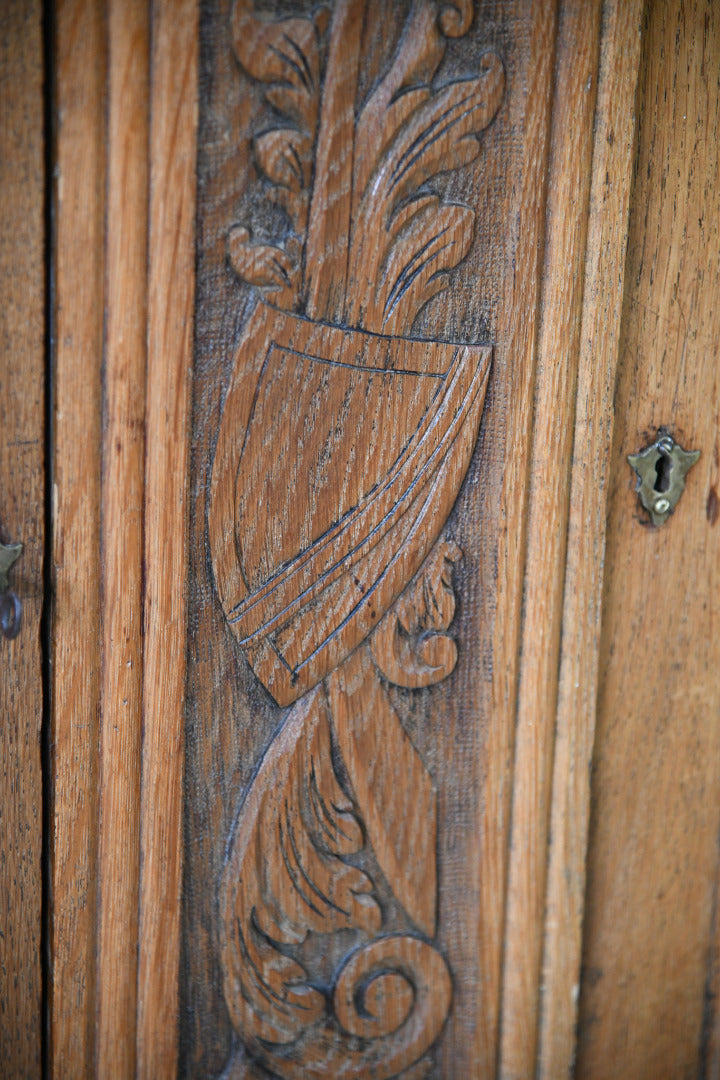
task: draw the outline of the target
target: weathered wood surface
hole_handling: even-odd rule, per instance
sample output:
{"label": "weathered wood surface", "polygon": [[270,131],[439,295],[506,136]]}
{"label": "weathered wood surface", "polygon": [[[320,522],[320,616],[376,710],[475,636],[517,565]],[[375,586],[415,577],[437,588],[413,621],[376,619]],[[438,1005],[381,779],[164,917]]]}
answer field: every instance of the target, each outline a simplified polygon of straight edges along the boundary
{"label": "weathered wood surface", "polygon": [[[614,2],[338,2],[322,12],[301,1],[270,5],[230,3],[61,0],[54,19],[52,504],[48,974],[48,1071],[54,1076],[277,1076],[558,1077],[572,1072],[580,993],[577,1076],[718,1075],[718,919],[717,646],[712,634],[718,509],[717,393],[718,23],[710,6]],[[662,423],[700,456],[676,513],[660,531],[643,524],[626,455],[643,447]],[[457,422],[457,461],[427,457],[419,472],[434,500],[376,496],[387,476],[409,477],[428,408],[423,379],[450,386],[446,356],[465,371],[475,410],[432,413],[437,446]],[[1,317],[42,350],[42,162],[13,196],[23,213],[21,301],[39,305],[35,322],[7,304]],[[43,498],[37,488],[35,550],[18,565],[29,619],[19,640],[0,649],[36,664]],[[35,957],[13,1006],[40,1025],[37,893],[11,925]],[[418,514],[424,537],[376,583],[398,529]],[[18,1022],[7,1044],[37,1071],[40,1046]],[[362,553],[362,525],[375,500],[384,544]],[[453,122],[421,149],[435,99]],[[39,742],[29,742],[24,776],[39,782]],[[42,404],[23,400],[42,439]],[[26,847],[23,866],[37,870],[38,848]],[[355,533],[337,523],[360,506]],[[37,739],[40,699],[27,728]],[[345,542],[343,575],[331,564]]]}
{"label": "weathered wood surface", "polygon": [[52,637],[51,769],[53,782],[50,848],[51,897],[48,988],[49,1022],[48,1066],[53,1076],[173,1076],[177,1073],[179,932],[182,831],[181,819],[185,618],[186,489],[194,250],[193,240],[197,58],[197,5],[156,4],[151,29],[149,5],[70,0],[59,5],[54,22],[54,317]]}
{"label": "weathered wood surface", "polygon": [[108,33],[105,295],[101,541],[103,581],[99,789],[100,828],[98,878],[99,890],[97,1040],[97,1068],[100,1075],[133,1075],[136,1065],[135,1032],[136,1026],[138,951],[140,794],[143,674],[143,539],[147,314],[149,14],[144,0],[109,0],[106,14]]}
{"label": "weathered wood surface", "polygon": [[[600,5],[564,5],[559,12],[545,230],[540,326],[538,333],[532,452],[529,486],[521,651],[513,768],[512,803],[503,968],[502,1022],[499,1067],[500,1076],[521,1078],[534,1073],[538,1031],[547,849],[567,533],[574,420],[592,162],[592,137],[599,57]],[[573,199],[577,209],[573,215],[566,210]]]}
{"label": "weathered wood surface", "polygon": [[[496,342],[492,380],[480,444],[450,526],[465,556],[456,571],[457,592],[462,598],[456,630],[460,659],[449,681],[430,691],[393,693],[391,701],[440,793],[439,863],[438,946],[453,971],[453,1003],[432,1070],[484,1074],[496,1056],[500,986],[509,768],[513,728],[517,613],[520,605],[525,473],[528,460],[541,243],[553,62],[554,14],[545,4],[501,11],[479,4],[467,35],[448,38],[443,80],[474,73],[483,50],[492,48],[503,60],[507,89],[495,122],[481,135],[481,153],[440,186],[453,201],[471,204],[476,219],[465,260],[453,271],[449,293],[425,307],[412,333],[429,339]],[[214,72],[212,80],[201,84],[199,147],[199,246],[193,444],[190,647],[186,822],[185,1016],[182,1051],[187,1076],[222,1072],[234,1040],[224,1004],[215,943],[218,933],[211,882],[219,880],[233,823],[244,793],[282,715],[256,682],[219,611],[207,556],[206,508],[208,473],[238,339],[253,302],[225,258],[229,230],[231,263],[246,277],[258,274],[249,247],[271,241],[278,218],[264,197],[261,164],[267,141],[253,151],[252,134],[268,127],[261,87],[245,78],[231,51],[229,4],[205,13],[201,27],[202,69]],[[382,17],[367,20],[357,101],[363,101],[397,46],[408,9],[387,4]],[[412,785],[399,757],[390,774],[399,796],[398,811],[387,804],[385,826],[390,834],[400,828],[403,792],[410,798]],[[312,305],[335,318],[342,298],[325,294],[332,274],[312,289]],[[365,243],[382,243],[384,233],[371,224],[365,228]],[[419,4],[433,33],[437,11]],[[309,266],[316,279],[326,272],[323,262]],[[349,307],[345,325],[358,325],[357,316]],[[349,300],[356,306],[366,295],[362,287]],[[211,521],[210,543],[221,533]],[[327,224],[307,235],[326,236]],[[364,153],[375,153],[374,134]],[[340,171],[332,181],[343,192]]]}
{"label": "weathered wood surface", "polygon": [[599,649],[609,467],[625,263],[628,212],[635,141],[635,102],[640,50],[642,1],[605,4],[599,69],[582,319],[575,408],[563,606],[563,630],[559,663],[547,878],[538,1071],[542,1080],[568,1075],[573,1067],[584,906],[587,838],[590,809],[590,775],[597,705]]}
{"label": "weathered wood surface", "polygon": [[[720,211],[719,123],[720,113],[720,14],[714,4],[676,2],[650,5],[645,19],[642,69],[637,106],[639,140],[631,208],[612,461],[605,590],[581,1002],[578,1075],[582,1077],[659,1078],[718,1075],[717,948],[718,832],[720,828],[720,645],[716,628],[720,585],[720,535],[717,524],[720,313],[717,306]],[[625,458],[651,442],[663,424],[686,449],[702,451],[674,515],[660,528],[651,527],[634,491],[636,479]]]}
{"label": "weathered wood surface", "polygon": [[51,663],[50,765],[52,774],[50,833],[47,839],[52,898],[49,926],[50,978],[48,988],[49,1069],[54,1077],[81,1078],[93,1072],[96,1046],[96,975],[98,868],[98,752],[101,669],[98,652],[101,629],[101,452],[104,283],[105,131],[103,102],[106,74],[103,21],[100,5],[88,0],[58,4],[53,41],[55,60],[53,106],[54,322],[52,441]]}
{"label": "weathered wood surface", "polygon": [[13,569],[10,584],[23,605],[21,630],[12,641],[0,636],[0,1068],[6,1076],[41,1077],[41,966],[42,826],[41,727],[43,712],[41,649],[45,515],[44,448],[45,374],[45,276],[43,63],[40,4],[13,0],[4,5],[0,25],[0,330],[0,543],[23,543],[23,553]]}
{"label": "weathered wood surface", "polygon": [[[473,307],[480,296],[488,295],[488,332],[495,345],[495,378],[491,388],[492,406],[479,441],[485,471],[478,476],[479,498],[467,506],[468,521],[455,535],[465,551],[469,532],[481,556],[468,567],[466,673],[454,719],[461,749],[446,743],[443,752],[458,755],[451,768],[462,770],[460,783],[445,807],[449,821],[464,820],[469,790],[478,793],[472,808],[478,822],[458,836],[465,849],[456,851],[466,868],[457,895],[469,887],[464,903],[448,899],[455,909],[477,903],[477,913],[448,921],[448,932],[459,955],[485,957],[472,976],[469,1015],[458,1018],[456,1038],[442,1043],[440,1073],[456,1068],[478,1077],[496,1070],[500,1035],[513,756],[515,739],[520,633],[536,356],[557,26],[557,5],[538,1],[507,7],[497,21],[511,28],[501,54],[508,67],[508,111],[495,134],[499,144],[484,164],[488,172],[475,179],[476,190],[484,208],[479,258],[466,283]],[[481,721],[479,743],[468,733]],[[483,7],[476,17],[488,18]]]}
{"label": "weathered wood surface", "polygon": [[186,586],[188,513],[189,413],[193,331],[195,182],[198,60],[198,10],[196,0],[186,0],[152,7],[149,175],[150,189],[149,226],[144,558],[144,662],[137,1058],[137,1076],[155,1080],[177,1076],[181,899],[182,883],[185,655],[187,632]]}

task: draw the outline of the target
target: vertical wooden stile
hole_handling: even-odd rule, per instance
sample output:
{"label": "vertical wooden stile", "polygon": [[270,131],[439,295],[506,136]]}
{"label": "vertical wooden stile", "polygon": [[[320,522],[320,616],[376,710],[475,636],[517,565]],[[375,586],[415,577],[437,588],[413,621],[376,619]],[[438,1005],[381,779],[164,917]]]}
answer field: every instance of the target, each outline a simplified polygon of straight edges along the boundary
{"label": "vertical wooden stile", "polygon": [[11,571],[10,585],[24,606],[19,634],[10,641],[0,634],[0,1071],[7,1076],[33,1078],[41,1076],[41,969],[42,825],[41,726],[43,715],[43,693],[40,626],[43,607],[44,503],[45,316],[43,58],[40,3],[11,0],[2,7],[0,42],[0,374],[0,543],[23,543],[23,553]]}
{"label": "vertical wooden stile", "polygon": [[143,569],[147,259],[149,21],[146,0],[110,0],[107,13],[108,49],[105,322],[102,505],[102,645],[100,771],[99,920],[97,1070],[100,1076],[131,1076],[135,1071],[139,874],[139,826],[142,695]]}
{"label": "vertical wooden stile", "polygon": [[635,99],[640,56],[642,1],[628,3],[612,0],[604,7],[594,142],[582,322],[575,413],[562,627],[573,628],[562,635],[552,788],[538,1072],[540,1080],[568,1076],[574,1061],[590,793],[590,773],[597,704],[598,666],[609,462],[612,436],[615,381],[619,342],[632,167],[635,144]]}
{"label": "vertical wooden stile", "polygon": [[196,0],[159,4],[153,7],[150,151],[150,202],[145,500],[144,664],[141,835],[140,922],[137,1057],[137,1076],[154,1080],[177,1075],[180,930],[184,732],[183,711],[186,663],[186,581],[190,382],[192,366],[194,282],[195,146],[197,115],[198,16]]}
{"label": "vertical wooden stile", "polygon": [[562,3],[559,19],[548,192],[541,315],[538,343],[532,457],[529,492],[528,527],[513,785],[501,1025],[500,1077],[521,1079],[534,1073],[537,1041],[550,789],[562,613],[571,463],[589,201],[601,4]]}
{"label": "vertical wooden stile", "polygon": [[[510,249],[512,232],[516,247],[502,287],[497,314],[496,364],[508,368],[505,436],[500,498],[496,572],[497,590],[492,647],[494,659],[484,757],[487,763],[483,804],[479,824],[479,850],[467,853],[474,870],[479,901],[475,936],[466,940],[466,946],[482,958],[482,1006],[472,1037],[467,1066],[476,1078],[494,1074],[498,1049],[512,763],[525,534],[527,477],[529,465],[539,293],[541,280],[545,198],[557,13],[556,4],[540,1],[528,4],[522,11],[530,54],[527,86],[514,97],[519,115],[503,122],[522,124],[521,181],[506,193],[506,241]],[[451,1073],[454,1062],[446,1060],[444,1067]]]}
{"label": "vertical wooden stile", "polygon": [[52,476],[51,757],[52,785],[49,848],[52,909],[49,915],[49,1069],[52,1076],[69,1080],[90,1075],[95,1063],[98,798],[98,723],[100,704],[101,561],[100,553],[105,151],[104,96],[106,75],[103,12],[96,0],[62,0],[55,13],[53,109],[54,121],[53,168],[54,345],[53,349]]}
{"label": "vertical wooden stile", "polygon": [[[628,236],[628,252],[617,383],[600,664],[580,1010],[578,1075],[586,1080],[671,1080],[685,1075],[710,1080],[720,1075],[718,1008],[718,836],[720,832],[720,642],[717,611],[720,594],[720,532],[717,497],[720,481],[720,262],[720,12],[714,3],[677,1],[647,5],[637,106],[638,142]],[[672,517],[659,528],[649,525],[635,493],[636,480],[626,457],[653,441],[664,424],[685,449],[701,451]]]}

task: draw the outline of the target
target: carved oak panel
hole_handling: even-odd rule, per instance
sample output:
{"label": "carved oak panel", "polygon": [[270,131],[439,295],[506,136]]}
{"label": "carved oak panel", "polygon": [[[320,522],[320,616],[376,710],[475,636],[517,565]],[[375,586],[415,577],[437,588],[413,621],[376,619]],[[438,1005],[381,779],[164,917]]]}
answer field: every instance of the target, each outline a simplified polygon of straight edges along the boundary
{"label": "carved oak panel", "polygon": [[[7,1075],[252,1078],[314,1076],[667,1078],[711,1074],[720,1060],[718,890],[720,640],[713,597],[720,596],[718,294],[720,6],[701,0],[478,0],[61,0],[46,21],[37,2],[7,0],[0,46],[5,59],[0,256],[7,348],[0,363],[2,538],[24,546],[9,585],[24,607],[19,633],[2,641],[0,846],[0,1060]],[[700,452],[671,516],[672,476],[650,462],[640,507],[633,469],[651,442]]]}
{"label": "carved oak panel", "polygon": [[482,911],[478,904],[483,735],[489,718],[491,641],[503,429],[490,401],[509,397],[508,348],[496,348],[502,292],[510,275],[506,194],[519,163],[506,89],[515,64],[527,61],[527,41],[513,42],[513,20],[468,2],[396,4],[338,0],[330,7],[236,3],[210,5],[203,13],[198,182],[198,264],[193,438],[184,944],[181,1067],[187,1076],[378,1077],[443,1075],[443,1052],[461,1069],[482,1009]]}

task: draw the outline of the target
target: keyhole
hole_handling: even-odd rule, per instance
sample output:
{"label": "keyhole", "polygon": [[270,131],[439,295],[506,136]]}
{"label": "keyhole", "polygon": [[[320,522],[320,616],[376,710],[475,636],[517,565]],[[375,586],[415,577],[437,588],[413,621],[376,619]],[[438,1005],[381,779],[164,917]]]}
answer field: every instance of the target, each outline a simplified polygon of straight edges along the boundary
{"label": "keyhole", "polygon": [[660,453],[655,466],[656,472],[656,480],[654,486],[654,491],[660,493],[664,493],[668,491],[670,487],[672,467],[672,461],[670,457],[664,453]]}

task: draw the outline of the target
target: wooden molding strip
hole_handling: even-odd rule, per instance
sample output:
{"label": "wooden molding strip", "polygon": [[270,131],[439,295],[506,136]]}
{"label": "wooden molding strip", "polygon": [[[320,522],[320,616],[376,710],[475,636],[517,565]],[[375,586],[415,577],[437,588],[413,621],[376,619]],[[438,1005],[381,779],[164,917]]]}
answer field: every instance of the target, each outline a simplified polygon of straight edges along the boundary
{"label": "wooden molding strip", "polygon": [[97,653],[101,630],[101,575],[100,548],[102,373],[104,294],[103,267],[105,157],[103,101],[106,77],[103,8],[93,0],[65,0],[57,5],[53,46],[55,57],[54,112],[55,116],[53,206],[54,318],[52,473],[53,479],[51,693],[52,794],[51,835],[49,839],[52,910],[50,914],[49,1067],[51,1075],[66,1080],[91,1075],[95,1057],[95,964],[97,907],[98,759],[100,672]]}
{"label": "wooden molding strip", "polygon": [[145,491],[145,553],[143,739],[141,829],[140,930],[137,1054],[137,1076],[154,1080],[177,1075],[178,1033],[178,990],[183,828],[184,697],[186,662],[186,589],[190,383],[192,366],[195,250],[194,245],[198,56],[198,13],[196,0],[182,0],[178,3],[153,5],[150,152],[150,220]]}
{"label": "wooden molding strip", "polygon": [[135,1043],[138,929],[140,764],[142,705],[143,560],[147,259],[149,10],[145,0],[109,0],[107,14],[108,34],[106,264],[102,507],[102,631],[99,895],[98,1075],[130,1077],[135,1071]]}
{"label": "wooden molding strip", "polygon": [[562,626],[573,627],[573,634],[562,638],[553,772],[538,1074],[540,1080],[568,1076],[574,1059],[589,813],[590,776],[597,703],[598,664],[609,462],[613,427],[613,402],[622,306],[627,231],[635,137],[635,100],[640,58],[642,0],[606,0],[603,14],[579,367],[578,372]]}
{"label": "wooden molding strip", "polygon": [[[196,3],[154,5],[152,33],[145,0],[104,5],[88,0],[62,0],[56,16],[56,299],[54,450],[53,770],[56,778],[53,798],[50,1062],[52,1075],[172,1076],[176,1073],[181,854],[188,424],[194,278],[195,147],[198,32]],[[102,668],[91,656],[101,640]]]}
{"label": "wooden molding strip", "polygon": [[[482,958],[483,996],[467,1067],[473,1070],[470,1075],[480,1077],[494,1075],[498,1054],[509,827],[511,800],[511,775],[514,735],[527,503],[525,496],[530,459],[535,363],[542,263],[547,167],[549,149],[557,14],[557,4],[539,0],[528,6],[527,31],[531,53],[529,67],[530,79],[524,94],[509,95],[520,115],[505,122],[523,125],[522,180],[508,201],[508,248],[512,245],[510,230],[516,228],[515,251],[498,308],[497,353],[496,364],[512,367],[511,407],[508,403],[500,507],[502,526],[498,528],[497,595],[492,650],[494,659],[491,693],[491,708],[484,754],[488,765],[484,780],[484,799],[479,825],[481,858],[473,851],[477,869],[476,891],[479,899],[477,937],[466,945]],[[445,1060],[444,1067],[451,1073],[455,1063]]]}
{"label": "wooden molding strip", "polygon": [[23,604],[21,630],[11,641],[0,635],[0,1069],[5,1077],[41,1077],[41,984],[42,812],[41,727],[43,708],[40,625],[43,606],[44,511],[45,329],[43,66],[41,6],[38,0],[9,0],[2,5],[0,55],[0,291],[0,543],[23,543],[23,552],[11,570],[10,587]]}
{"label": "wooden molding strip", "polygon": [[592,142],[599,58],[600,0],[590,5],[562,4],[559,19],[546,220],[545,255],[537,360],[522,633],[514,765],[501,1024],[500,1077],[520,1079],[534,1074],[539,1012],[539,996],[553,743],[556,708],[574,421],[592,156]]}

